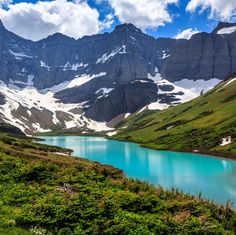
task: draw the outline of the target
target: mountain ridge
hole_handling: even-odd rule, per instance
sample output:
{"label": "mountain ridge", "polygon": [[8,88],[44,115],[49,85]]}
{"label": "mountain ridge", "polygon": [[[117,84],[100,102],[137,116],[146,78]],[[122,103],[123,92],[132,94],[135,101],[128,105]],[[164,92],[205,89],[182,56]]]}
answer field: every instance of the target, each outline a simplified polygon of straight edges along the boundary
{"label": "mountain ridge", "polygon": [[219,22],[217,26],[211,33],[215,34],[220,30],[224,28],[229,28],[235,26],[236,26],[236,23],[223,22]]}
{"label": "mountain ridge", "polygon": [[[189,40],[179,40],[163,38],[156,39],[146,34],[131,24],[124,24],[116,27],[113,32],[90,36],[85,36],[78,40],[57,33],[37,42],[26,40],[6,30],[0,36],[1,57],[0,64],[2,71],[0,78],[2,88],[4,92],[2,100],[7,100],[3,109],[7,109],[7,116],[2,110],[0,117],[3,121],[11,122],[15,118],[19,125],[31,132],[60,128],[70,128],[65,122],[72,122],[76,125],[84,122],[81,118],[93,122],[105,123],[122,114],[132,113],[146,106],[162,108],[181,103],[198,96],[201,92],[205,92],[213,87],[228,75],[236,70],[236,47],[234,41],[236,36],[234,32],[224,35],[201,33],[195,35]],[[40,99],[34,105],[29,99],[29,89],[39,98],[44,94],[49,98],[49,104],[40,106]],[[22,104],[12,97],[12,93],[16,94],[24,100]],[[48,116],[47,121],[42,124],[41,120],[42,116]],[[18,118],[30,119],[29,123]],[[34,115],[30,118],[26,112],[30,112]],[[64,108],[60,109],[59,106],[66,107],[66,113]],[[34,129],[33,125],[42,127]],[[18,113],[24,116],[19,117]],[[66,117],[66,121],[61,116]]]}

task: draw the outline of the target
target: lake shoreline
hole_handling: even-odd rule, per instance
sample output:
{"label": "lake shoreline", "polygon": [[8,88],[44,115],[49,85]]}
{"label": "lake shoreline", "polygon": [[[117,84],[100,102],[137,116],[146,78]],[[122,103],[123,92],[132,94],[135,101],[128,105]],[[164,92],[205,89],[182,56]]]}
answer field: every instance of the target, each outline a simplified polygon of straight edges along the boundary
{"label": "lake shoreline", "polygon": [[173,152],[188,153],[192,153],[198,155],[206,155],[210,157],[221,158],[219,159],[227,160],[231,160],[236,162],[236,154],[231,154],[223,152],[213,152],[205,150],[196,149],[190,150],[185,150],[167,149],[163,149],[157,148],[150,146],[147,144],[143,144],[139,142],[135,141],[129,140],[118,139],[110,137],[107,137],[106,139],[119,141],[124,142],[134,143],[139,145],[144,148],[147,148],[159,151],[169,151]]}
{"label": "lake shoreline", "polygon": [[161,151],[167,151],[183,153],[190,153],[198,155],[205,156],[203,155],[215,158],[219,158],[225,160],[229,160],[236,161],[236,156],[230,156],[229,154],[227,158],[224,153],[214,152],[199,150],[195,149],[197,150],[184,150],[180,151],[182,150],[177,151],[179,150],[169,149],[158,149],[150,147],[140,144],[140,146],[146,148],[150,148],[154,150]]}
{"label": "lake shoreline", "polygon": [[[94,137],[102,137],[109,140],[114,140],[124,142],[134,143],[139,145],[144,148],[147,148],[155,150],[166,151],[178,152],[187,153],[192,153],[202,155],[207,155],[207,156],[219,158],[225,160],[231,160],[236,161],[236,154],[230,154],[226,152],[215,152],[199,149],[185,150],[167,149],[161,149],[150,146],[147,144],[142,144],[142,143],[131,140],[118,139],[104,135],[99,134],[97,135],[93,134],[95,133],[77,134],[66,134],[68,133],[62,134],[55,134],[57,133],[48,135],[49,136],[63,136],[67,137],[69,136]],[[40,135],[40,133],[33,136],[34,137],[41,136],[41,138],[46,135],[47,137],[46,132],[44,135]]]}
{"label": "lake shoreline", "polygon": [[[101,137],[95,137],[103,139],[103,140],[93,140],[94,136],[88,137],[92,139],[88,139],[83,140],[84,136],[78,136],[78,139],[75,138],[74,141],[78,141],[78,142],[75,146],[75,142],[72,141],[72,146],[77,147],[73,149],[72,157],[78,157],[84,159],[104,165],[109,165],[116,169],[120,169],[125,177],[129,178],[138,179],[149,184],[155,185],[155,187],[162,185],[162,187],[167,189],[171,187],[177,188],[186,193],[191,193],[179,185],[164,183],[156,178],[156,174],[150,176],[149,170],[146,173],[145,169],[149,169],[149,165],[151,160],[156,167],[161,167],[160,162],[157,164],[158,159],[162,158],[164,162],[161,163],[165,166],[165,156],[169,156],[171,162],[176,161],[171,164],[178,164],[174,167],[182,167],[180,162],[189,162],[186,169],[192,169],[191,172],[190,177],[200,173],[204,176],[204,172],[200,170],[204,164],[198,162],[210,162],[205,166],[209,166],[207,173],[212,172],[212,176],[214,176],[214,172],[212,170],[212,163],[213,165],[218,161],[219,161],[218,165],[221,173],[223,173],[222,163],[225,167],[225,164],[235,164],[235,162],[230,159],[219,157],[212,155],[206,155],[203,153],[198,152],[194,152],[166,150],[157,150],[153,148],[143,145],[129,141],[124,141]],[[128,156],[123,150],[120,153],[119,151],[117,156],[120,160],[117,159],[114,161],[107,160],[107,156],[104,162],[104,152],[99,150],[100,151],[96,152],[96,141],[100,142],[99,145],[99,149],[105,145],[110,145],[110,150],[117,149],[117,146],[121,146],[121,148],[131,146],[130,149],[140,148],[139,152],[140,152],[142,157],[144,156],[149,157],[146,153],[150,154],[150,158],[144,158],[149,160],[144,162],[145,164],[140,165],[141,159],[139,155],[136,156],[137,152],[129,152]],[[198,187],[190,194],[196,196],[200,192],[204,193],[204,198],[208,199],[213,198],[214,202],[220,205],[224,205],[229,198],[231,198],[229,194],[227,198],[222,197],[218,199],[213,196],[208,192],[202,188],[198,190]],[[126,157],[129,157],[129,162],[133,160],[138,163],[136,169],[142,168],[143,170],[142,175],[138,176],[132,170],[131,172],[129,166],[127,169],[127,164]],[[81,150],[79,138],[83,138],[81,143],[82,149],[86,148],[89,149],[89,147],[94,150],[92,155],[90,150],[88,154],[79,151]],[[45,140],[53,138],[60,139],[67,138],[68,136],[43,136],[41,138],[45,138]],[[41,143],[48,145],[53,145],[57,146],[62,147],[58,142],[51,142],[45,143],[44,141]],[[182,169],[179,174],[183,178]],[[63,147],[69,149],[70,145],[65,146]],[[175,154],[180,158],[174,158]],[[169,178],[170,176],[167,171],[166,173]],[[204,180],[200,177],[198,181]],[[157,153],[157,158],[153,156]],[[72,140],[75,136],[69,136],[72,138]],[[129,143],[132,145],[125,146]],[[184,177],[182,185],[185,181]],[[100,141],[103,141],[101,146]],[[58,155],[58,152],[53,154]],[[222,162],[227,160],[227,163]],[[70,144],[70,141],[66,142]],[[232,208],[236,209],[235,207]],[[121,142],[127,142],[125,143]],[[111,155],[114,156],[114,154]],[[236,204],[236,202],[233,203]]]}

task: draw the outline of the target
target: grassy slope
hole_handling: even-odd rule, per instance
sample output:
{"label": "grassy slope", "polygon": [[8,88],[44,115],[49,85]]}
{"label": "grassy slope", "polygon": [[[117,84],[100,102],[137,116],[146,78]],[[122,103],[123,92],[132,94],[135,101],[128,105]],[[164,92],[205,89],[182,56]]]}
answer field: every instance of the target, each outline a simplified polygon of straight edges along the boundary
{"label": "grassy slope", "polygon": [[27,138],[18,138],[4,134],[0,134],[0,234],[20,235],[37,234],[140,234],[234,234],[236,227],[236,214],[228,207],[218,207],[211,203],[176,191],[164,191],[160,188],[155,188],[147,184],[125,178],[120,170],[114,168],[78,158],[69,157],[53,154],[53,152],[67,152],[62,149],[33,143]]}
{"label": "grassy slope", "polygon": [[[167,149],[181,151],[192,151],[196,149],[202,152],[218,154],[225,156],[236,157],[236,81],[224,87],[224,86],[228,81],[219,85],[209,92],[196,99],[184,104],[175,107],[171,107],[167,110],[156,112],[154,114],[149,111],[144,112],[136,116],[132,116],[125,122],[121,123],[119,127],[123,127],[128,126],[128,128],[123,129],[113,138],[121,140],[135,141],[143,145],[157,149]],[[232,144],[222,147],[220,145],[222,138],[227,136],[231,136],[233,140]]]}

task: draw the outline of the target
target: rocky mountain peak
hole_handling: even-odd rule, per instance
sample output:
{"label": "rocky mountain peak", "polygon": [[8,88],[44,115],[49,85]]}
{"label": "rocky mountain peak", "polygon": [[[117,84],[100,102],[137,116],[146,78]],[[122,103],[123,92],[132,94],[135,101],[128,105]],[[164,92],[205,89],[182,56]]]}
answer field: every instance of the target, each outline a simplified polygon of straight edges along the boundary
{"label": "rocky mountain peak", "polygon": [[114,32],[131,32],[142,33],[141,29],[137,28],[137,27],[130,23],[127,23],[123,24],[116,26]]}
{"label": "rocky mountain peak", "polygon": [[73,38],[67,36],[61,33],[58,32],[54,34],[49,36],[46,38],[40,41],[57,42],[73,42],[77,41]]}
{"label": "rocky mountain peak", "polygon": [[219,30],[220,31],[222,29],[226,28],[230,28],[236,26],[236,23],[221,22],[219,22],[217,26],[212,32],[213,34],[217,34]]}

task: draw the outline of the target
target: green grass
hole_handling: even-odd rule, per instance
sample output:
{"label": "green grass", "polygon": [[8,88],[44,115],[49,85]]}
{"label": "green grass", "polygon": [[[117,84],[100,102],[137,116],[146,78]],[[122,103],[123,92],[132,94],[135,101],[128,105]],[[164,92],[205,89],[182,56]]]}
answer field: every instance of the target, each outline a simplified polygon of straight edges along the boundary
{"label": "green grass", "polygon": [[11,226],[12,226],[11,224],[8,228],[0,228],[0,235],[30,235],[33,233],[29,233],[31,232],[25,230],[25,229],[15,227],[9,228]]}
{"label": "green grass", "polygon": [[54,154],[56,152],[65,152],[69,151],[60,148],[33,143],[30,138],[11,136],[4,134],[0,134],[0,234],[8,235],[49,234],[132,234],[142,235],[151,234],[235,234],[236,224],[236,213],[231,209],[229,204],[224,207],[216,205],[209,201],[205,201],[201,196],[194,197],[175,190],[166,191],[161,188],[156,188],[146,183],[124,177],[123,172],[115,168],[86,160]]}
{"label": "green grass", "polygon": [[[180,151],[190,151],[197,150],[201,152],[235,158],[236,156],[236,81],[224,86],[228,81],[219,85],[209,92],[187,103],[175,107],[171,107],[166,110],[150,113],[150,111],[145,111],[137,115],[131,115],[128,119],[117,126],[119,130],[118,134],[112,138],[120,140],[135,141],[133,142],[141,143],[143,146],[150,147],[157,149],[164,149]],[[225,146],[220,146],[223,137],[232,136],[232,144]]]}

